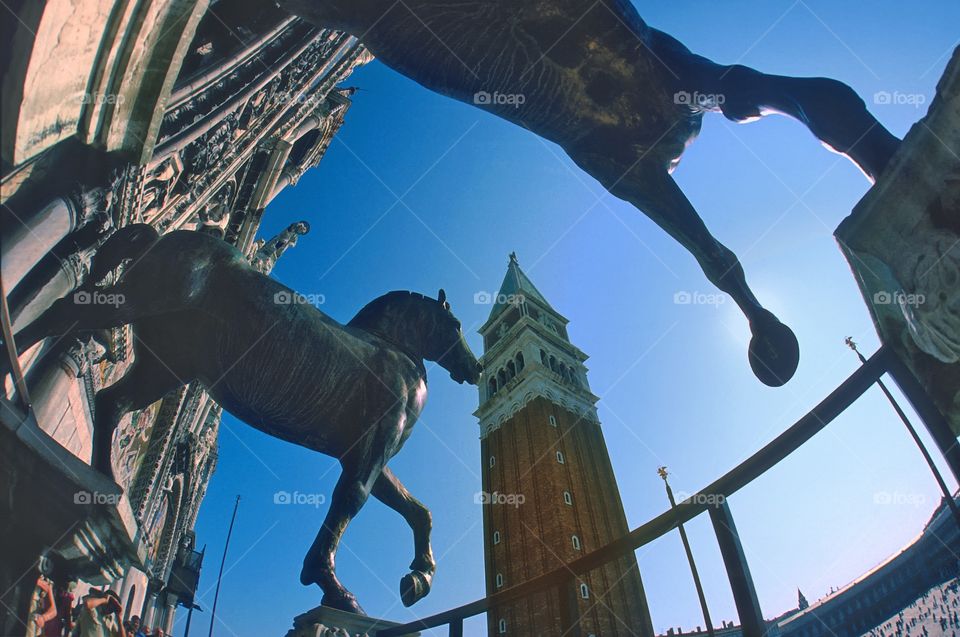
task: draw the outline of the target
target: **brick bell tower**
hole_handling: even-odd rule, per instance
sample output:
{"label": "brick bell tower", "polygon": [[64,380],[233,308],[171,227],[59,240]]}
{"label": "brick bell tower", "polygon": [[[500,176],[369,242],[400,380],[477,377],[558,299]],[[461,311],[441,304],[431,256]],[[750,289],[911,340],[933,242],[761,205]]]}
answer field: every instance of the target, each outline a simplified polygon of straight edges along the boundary
{"label": "brick bell tower", "polygon": [[[488,595],[513,586],[570,562],[628,533],[628,527],[594,403],[599,399],[590,391],[584,363],[588,356],[570,342],[566,327],[568,321],[553,308],[520,268],[516,255],[511,253],[507,271],[489,317],[480,330],[484,343],[484,381],[479,389],[481,403],[475,414],[480,421],[481,439],[486,586]],[[576,595],[581,616],[580,637],[652,637],[654,633],[636,559],[632,555],[585,574],[577,583]],[[558,592],[539,594],[487,613],[489,636],[557,636],[561,635]]]}

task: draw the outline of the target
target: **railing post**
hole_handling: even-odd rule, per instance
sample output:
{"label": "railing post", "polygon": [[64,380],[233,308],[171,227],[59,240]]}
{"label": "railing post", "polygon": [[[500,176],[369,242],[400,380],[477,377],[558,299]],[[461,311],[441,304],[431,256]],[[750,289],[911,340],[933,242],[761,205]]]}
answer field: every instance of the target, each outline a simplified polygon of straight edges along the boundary
{"label": "railing post", "polygon": [[726,568],[742,628],[742,637],[763,637],[766,629],[754,584],[737,530],[728,504],[725,500],[709,509],[710,516],[717,538],[722,557]]}
{"label": "railing post", "polygon": [[463,637],[463,620],[461,617],[450,622],[449,637]]}
{"label": "railing post", "polygon": [[960,483],[960,443],[944,417],[910,369],[894,354],[888,357],[888,370],[921,419],[940,450],[952,472],[956,481]]}
{"label": "railing post", "polygon": [[580,618],[579,609],[576,592],[576,579],[570,578],[563,581],[558,587],[561,630],[562,637],[580,637]]}

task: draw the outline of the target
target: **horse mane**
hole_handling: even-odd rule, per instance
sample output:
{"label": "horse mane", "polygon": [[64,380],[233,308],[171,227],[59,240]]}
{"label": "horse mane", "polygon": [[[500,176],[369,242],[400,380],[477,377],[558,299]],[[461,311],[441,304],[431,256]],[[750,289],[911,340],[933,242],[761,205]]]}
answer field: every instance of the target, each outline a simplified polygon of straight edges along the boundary
{"label": "horse mane", "polygon": [[347,326],[363,329],[368,329],[373,326],[388,308],[404,301],[415,300],[431,301],[437,304],[437,300],[416,292],[399,290],[386,293],[367,304],[348,322]]}

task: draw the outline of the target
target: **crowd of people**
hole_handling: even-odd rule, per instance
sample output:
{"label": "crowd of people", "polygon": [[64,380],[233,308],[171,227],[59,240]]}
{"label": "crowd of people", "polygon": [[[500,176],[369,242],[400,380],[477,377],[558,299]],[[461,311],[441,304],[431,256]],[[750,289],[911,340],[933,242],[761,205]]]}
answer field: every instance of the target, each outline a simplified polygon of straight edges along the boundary
{"label": "crowd of people", "polygon": [[947,582],[930,590],[905,609],[868,633],[865,637],[960,637],[960,577]]}
{"label": "crowd of people", "polygon": [[69,588],[56,588],[52,581],[44,575],[39,576],[34,594],[26,637],[167,637],[162,629],[142,626],[140,618],[134,614],[127,620],[122,620],[123,609],[119,596],[112,590],[91,589],[87,595],[74,604],[74,595]]}

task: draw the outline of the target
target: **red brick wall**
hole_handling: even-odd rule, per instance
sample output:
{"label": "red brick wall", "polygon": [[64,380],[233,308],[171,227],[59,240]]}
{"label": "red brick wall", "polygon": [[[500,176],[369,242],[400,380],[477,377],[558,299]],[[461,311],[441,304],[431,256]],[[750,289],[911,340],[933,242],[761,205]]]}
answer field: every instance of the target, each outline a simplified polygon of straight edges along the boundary
{"label": "red brick wall", "polygon": [[[502,573],[504,589],[570,562],[626,534],[628,529],[600,425],[583,419],[544,399],[537,397],[481,442],[484,492],[523,497],[523,504],[503,503],[483,506],[487,594],[496,592],[495,576]],[[623,559],[586,574],[581,580],[589,586],[589,599],[579,598],[582,636],[613,637],[642,635],[645,600],[635,559]],[[498,635],[499,618],[507,619],[507,636],[560,635],[557,593],[541,595],[488,613],[489,634]],[[566,505],[563,498],[564,490],[571,493],[573,505]],[[581,549],[575,550],[572,543],[572,536],[579,536]],[[501,543],[493,545],[493,531],[500,531]],[[549,415],[554,415],[557,427],[549,425]],[[556,451],[563,453],[564,463],[558,463]],[[495,456],[495,465],[490,467],[490,456]]]}

